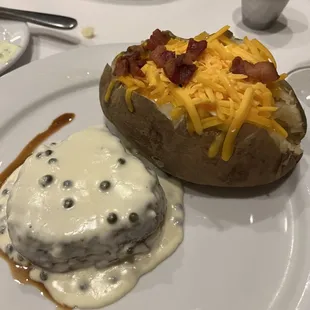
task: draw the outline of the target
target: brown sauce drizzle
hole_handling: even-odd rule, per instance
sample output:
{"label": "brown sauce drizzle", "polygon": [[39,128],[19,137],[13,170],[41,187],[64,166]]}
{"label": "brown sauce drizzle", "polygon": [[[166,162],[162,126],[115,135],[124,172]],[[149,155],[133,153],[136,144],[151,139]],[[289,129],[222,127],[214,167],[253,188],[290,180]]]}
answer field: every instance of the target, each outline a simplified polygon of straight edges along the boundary
{"label": "brown sauce drizzle", "polygon": [[24,162],[33,152],[39,145],[53,134],[58,131],[63,127],[70,123],[75,117],[75,114],[71,113],[65,113],[55,119],[46,130],[40,133],[31,140],[22,150],[19,154],[4,170],[0,175],[0,185],[1,187],[8,177],[20,166],[24,163]]}
{"label": "brown sauce drizzle", "polygon": [[[29,142],[22,150],[19,154],[8,166],[0,175],[0,187],[7,179],[33,152],[39,145],[53,134],[71,122],[75,118],[75,114],[71,113],[65,113],[55,119],[46,130],[40,133]],[[9,265],[14,280],[21,284],[26,284],[31,285],[35,287],[41,291],[41,294],[50,300],[55,303],[58,310],[71,310],[71,308],[58,304],[51,296],[44,286],[43,284],[31,280],[29,274],[31,267],[24,267],[16,264],[11,260],[0,250],[0,257],[4,259]]]}
{"label": "brown sauce drizzle", "polygon": [[41,293],[41,295],[45,297],[51,301],[56,304],[56,308],[59,310],[72,310],[72,308],[69,308],[63,305],[58,304],[51,296],[42,283],[36,282],[31,279],[29,275],[31,268],[18,265],[14,261],[9,259],[7,255],[5,254],[0,250],[0,258],[4,259],[8,264],[10,268],[13,279],[19,283],[20,284],[24,284],[31,285],[37,288]]}

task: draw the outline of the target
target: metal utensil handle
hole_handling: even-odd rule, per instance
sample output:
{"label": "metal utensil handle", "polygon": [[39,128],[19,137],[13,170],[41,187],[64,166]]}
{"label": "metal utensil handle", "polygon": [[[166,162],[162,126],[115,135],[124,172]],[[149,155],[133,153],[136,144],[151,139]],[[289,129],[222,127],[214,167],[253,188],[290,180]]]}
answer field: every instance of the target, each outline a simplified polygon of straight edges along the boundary
{"label": "metal utensil handle", "polygon": [[5,18],[18,20],[20,21],[32,23],[47,27],[65,30],[69,30],[75,28],[78,24],[76,19],[69,17],[57,15],[28,11],[19,10],[1,7],[0,8],[0,17]]}

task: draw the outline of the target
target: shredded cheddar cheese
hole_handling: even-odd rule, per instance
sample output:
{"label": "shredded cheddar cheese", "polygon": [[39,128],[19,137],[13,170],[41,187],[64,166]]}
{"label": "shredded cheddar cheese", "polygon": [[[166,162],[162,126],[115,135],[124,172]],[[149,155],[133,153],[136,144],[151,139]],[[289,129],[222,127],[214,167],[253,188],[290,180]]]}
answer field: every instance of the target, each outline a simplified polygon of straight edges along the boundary
{"label": "shredded cheddar cheese", "polygon": [[112,80],[108,87],[108,88],[105,95],[104,99],[106,102],[109,101],[110,98],[114,87],[116,82],[116,80]]}
{"label": "shredded cheddar cheese", "polygon": [[203,129],[202,127],[200,118],[196,108],[191,102],[191,99],[186,89],[187,88],[175,88],[172,90],[175,97],[178,102],[185,107],[193,124],[195,130],[198,135],[202,134]]}
{"label": "shredded cheddar cheese", "polygon": [[277,65],[275,60],[273,56],[269,50],[259,41],[257,39],[253,39],[252,41],[255,46],[256,44],[256,47],[260,50],[261,54],[265,56],[269,60],[273,63],[276,68],[277,68]]}
{"label": "shredded cheddar cheese", "polygon": [[197,41],[206,40],[209,36],[209,34],[207,32],[203,31],[203,32],[193,38]]}
{"label": "shredded cheddar cheese", "polygon": [[219,152],[225,138],[225,133],[223,132],[221,132],[214,140],[211,145],[208,151],[208,155],[210,158],[214,158]]}
{"label": "shredded cheddar cheese", "polygon": [[[271,61],[276,67],[276,61],[268,49],[256,39],[245,37],[242,43],[236,42],[224,35],[230,26],[225,26],[212,35],[203,32],[195,37],[195,40],[207,40],[208,44],[207,48],[195,63],[197,69],[192,79],[186,86],[180,87],[170,82],[162,69],[158,68],[153,61],[149,60],[142,68],[145,78],[137,79],[131,76],[118,77],[119,81],[127,87],[125,98],[129,110],[134,111],[131,99],[132,92],[135,91],[154,101],[159,105],[172,104],[171,119],[176,121],[185,115],[187,122],[187,128],[190,133],[202,134],[204,130],[215,129],[220,131],[208,151],[208,155],[211,159],[221,152],[221,158],[227,162],[233,154],[235,140],[240,129],[244,123],[252,124],[270,131],[274,131],[286,138],[288,133],[272,116],[277,109],[274,99],[278,81],[285,79],[286,75],[282,74],[278,80],[269,85],[258,82],[250,81],[246,75],[240,74],[234,74],[230,72],[232,61],[237,56],[254,64],[261,61]],[[166,45],[167,50],[173,51],[178,55],[186,52],[188,42],[182,39],[172,38]],[[107,102],[114,86],[115,81],[110,84],[106,93],[105,99]]]}
{"label": "shredded cheddar cheese", "polygon": [[138,88],[139,87],[130,87],[126,89],[125,98],[126,103],[128,107],[128,110],[131,112],[135,111],[134,110],[134,108],[131,100],[132,92]]}
{"label": "shredded cheddar cheese", "polygon": [[230,125],[223,144],[222,155],[222,159],[226,161],[228,161],[232,155],[233,151],[233,144],[235,139],[249,112],[252,106],[253,94],[254,93],[253,88],[247,88],[245,92],[241,103],[240,106],[236,112],[235,118],[233,120]]}
{"label": "shredded cheddar cheese", "polygon": [[230,27],[227,25],[223,27],[215,33],[210,36],[207,39],[208,42],[213,42],[211,41],[215,40],[225,33],[228,29],[229,30]]}

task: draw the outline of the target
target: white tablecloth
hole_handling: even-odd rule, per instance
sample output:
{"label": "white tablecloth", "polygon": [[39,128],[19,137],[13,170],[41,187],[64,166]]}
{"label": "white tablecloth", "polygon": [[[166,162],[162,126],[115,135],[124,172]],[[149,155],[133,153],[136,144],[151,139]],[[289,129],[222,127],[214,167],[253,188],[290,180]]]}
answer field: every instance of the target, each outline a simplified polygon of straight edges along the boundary
{"label": "white tablecloth", "polygon": [[[268,31],[262,32],[254,32],[244,26],[241,21],[240,0],[108,0],[1,0],[1,6],[59,14],[71,16],[78,20],[79,26],[71,31],[57,31],[32,25],[30,27],[32,38],[27,52],[18,64],[19,66],[29,62],[47,57],[51,55],[84,45],[90,45],[125,42],[138,42],[148,37],[155,28],[168,29],[183,37],[190,37],[204,30],[208,32],[215,31],[224,25],[229,24],[233,32],[239,37],[246,35],[258,38],[271,49],[279,63],[279,71],[285,72],[303,63],[310,63],[310,0],[291,0],[278,21],[274,27]],[[96,36],[92,39],[85,39],[81,34],[81,28],[91,26],[95,28]]]}

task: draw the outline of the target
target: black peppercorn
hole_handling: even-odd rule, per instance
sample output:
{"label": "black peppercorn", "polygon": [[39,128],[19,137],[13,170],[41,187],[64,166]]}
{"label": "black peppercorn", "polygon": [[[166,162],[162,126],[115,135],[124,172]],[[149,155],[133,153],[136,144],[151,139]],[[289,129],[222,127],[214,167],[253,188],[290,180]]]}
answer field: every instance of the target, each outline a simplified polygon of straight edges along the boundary
{"label": "black peppercorn", "polygon": [[40,273],[40,278],[42,281],[46,281],[48,278],[48,274],[46,273],[48,272],[42,271]]}
{"label": "black peppercorn", "polygon": [[63,183],[63,187],[67,189],[72,187],[73,186],[73,182],[70,180],[65,180]]}
{"label": "black peppercorn", "polygon": [[126,162],[127,161],[123,158],[119,158],[118,161],[119,164],[124,165]]}
{"label": "black peppercorn", "polygon": [[105,180],[106,181],[102,181],[99,186],[100,190],[104,191],[108,190],[111,186],[111,183],[110,182]]}
{"label": "black peppercorn", "polygon": [[130,213],[129,217],[129,221],[133,223],[137,222],[139,219],[139,217],[137,213]]}
{"label": "black peppercorn", "polygon": [[107,218],[108,223],[111,224],[115,224],[117,222],[118,218],[116,214],[114,213],[110,213]]}
{"label": "black peppercorn", "polygon": [[66,198],[63,203],[63,207],[66,209],[69,209],[73,207],[74,205],[74,200],[70,198]]}
{"label": "black peppercorn", "polygon": [[53,164],[57,162],[58,160],[56,158],[52,158],[48,160],[48,164]]}
{"label": "black peppercorn", "polygon": [[47,187],[48,186],[52,183],[54,179],[52,175],[46,175],[44,176],[39,180],[39,184],[43,187]]}

